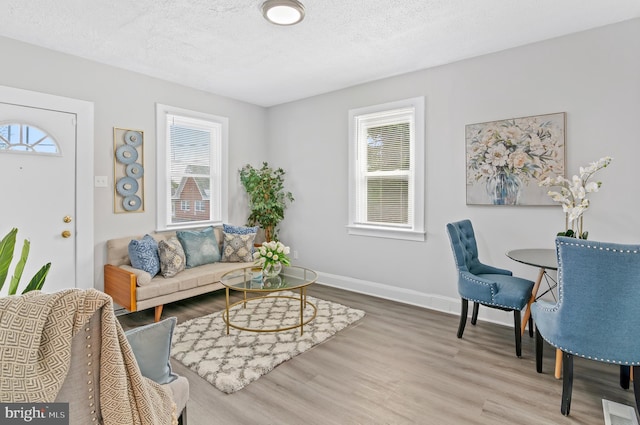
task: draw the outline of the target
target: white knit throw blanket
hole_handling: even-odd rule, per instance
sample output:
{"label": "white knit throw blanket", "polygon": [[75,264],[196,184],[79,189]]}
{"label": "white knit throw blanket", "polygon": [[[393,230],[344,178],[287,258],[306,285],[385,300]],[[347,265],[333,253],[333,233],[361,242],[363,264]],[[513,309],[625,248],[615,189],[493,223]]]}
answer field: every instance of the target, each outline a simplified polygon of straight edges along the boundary
{"label": "white knit throw blanket", "polygon": [[70,365],[72,337],[86,324],[96,311],[100,308],[102,328],[100,378],[100,397],[104,424],[109,425],[167,425],[177,423],[175,406],[169,390],[142,376],[136,362],[134,355],[123,331],[113,312],[112,300],[108,295],[93,289],[85,290],[71,289],[49,294],[35,291],[19,296],[0,297],[0,402],[53,402],[63,383]]}

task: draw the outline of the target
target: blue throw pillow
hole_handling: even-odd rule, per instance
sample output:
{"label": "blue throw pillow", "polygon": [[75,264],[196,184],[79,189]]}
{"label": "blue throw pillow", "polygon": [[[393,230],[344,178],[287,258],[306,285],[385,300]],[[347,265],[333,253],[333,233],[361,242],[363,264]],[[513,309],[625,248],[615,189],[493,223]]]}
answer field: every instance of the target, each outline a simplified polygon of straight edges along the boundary
{"label": "blue throw pillow", "polygon": [[182,246],[186,257],[186,268],[190,268],[205,264],[217,262],[221,260],[221,256],[217,240],[216,239],[213,227],[211,226],[199,231],[186,230],[184,231],[177,231],[176,235]]}
{"label": "blue throw pillow", "polygon": [[224,233],[231,234],[246,234],[257,233],[258,229],[258,226],[252,227],[237,226],[225,224],[223,224],[223,229]]}
{"label": "blue throw pillow", "polygon": [[151,236],[147,234],[140,240],[131,240],[128,246],[128,252],[132,267],[148,272],[152,277],[159,273],[160,269],[160,261],[158,251],[158,245],[156,240]]}
{"label": "blue throw pillow", "polygon": [[167,384],[177,379],[177,375],[172,372],[170,361],[170,354],[173,331],[177,321],[176,317],[171,317],[161,321],[126,331],[125,334],[134,354],[142,375],[154,381],[159,384]]}

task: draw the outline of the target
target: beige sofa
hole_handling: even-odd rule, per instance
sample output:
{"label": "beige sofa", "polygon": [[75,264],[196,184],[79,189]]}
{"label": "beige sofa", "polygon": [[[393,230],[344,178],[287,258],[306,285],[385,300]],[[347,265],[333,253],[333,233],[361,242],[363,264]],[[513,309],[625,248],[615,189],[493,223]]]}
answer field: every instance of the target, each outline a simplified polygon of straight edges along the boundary
{"label": "beige sofa", "polygon": [[[183,270],[172,278],[166,278],[159,274],[154,277],[148,282],[150,276],[144,272],[132,268],[128,253],[129,242],[133,239],[141,239],[144,235],[131,236],[108,240],[106,245],[107,259],[104,268],[104,292],[110,295],[117,304],[132,312],[155,307],[155,322],[159,321],[162,313],[163,305],[169,303],[224,288],[219,279],[223,274],[232,270],[252,265],[252,262],[233,263],[217,262]],[[148,233],[158,241],[177,235],[173,232]],[[221,253],[222,249],[223,233],[221,227],[215,227],[214,231]]]}

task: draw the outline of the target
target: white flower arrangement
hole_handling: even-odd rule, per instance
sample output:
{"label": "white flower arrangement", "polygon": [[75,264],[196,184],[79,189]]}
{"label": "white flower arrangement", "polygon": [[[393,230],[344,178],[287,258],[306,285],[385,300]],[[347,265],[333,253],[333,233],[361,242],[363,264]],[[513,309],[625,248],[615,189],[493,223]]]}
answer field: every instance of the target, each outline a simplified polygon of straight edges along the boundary
{"label": "white flower arrangement", "polygon": [[482,181],[486,181],[500,173],[517,176],[525,183],[531,178],[538,180],[562,170],[563,144],[562,130],[550,120],[542,120],[538,117],[526,117],[528,118],[513,119],[477,125],[472,130],[467,146],[467,162],[468,166],[467,183],[471,184]]}
{"label": "white flower arrangement", "polygon": [[288,256],[290,252],[290,248],[278,241],[272,241],[270,242],[263,242],[261,246],[254,252],[253,256],[255,261],[255,265],[261,266],[263,268],[272,266],[279,263],[285,266],[290,266],[290,260]]}
{"label": "white flower arrangement", "polygon": [[583,214],[589,208],[590,204],[587,194],[597,192],[603,183],[599,181],[589,181],[596,172],[608,166],[613,159],[608,156],[604,156],[597,161],[591,163],[586,167],[579,167],[579,175],[574,175],[571,180],[558,176],[554,178],[548,177],[539,183],[540,186],[556,187],[560,187],[560,191],[549,191],[548,194],[553,200],[562,204],[563,211],[566,214],[567,220],[565,232],[558,235],[571,236],[577,235],[580,239],[587,239],[588,232],[583,232]]}

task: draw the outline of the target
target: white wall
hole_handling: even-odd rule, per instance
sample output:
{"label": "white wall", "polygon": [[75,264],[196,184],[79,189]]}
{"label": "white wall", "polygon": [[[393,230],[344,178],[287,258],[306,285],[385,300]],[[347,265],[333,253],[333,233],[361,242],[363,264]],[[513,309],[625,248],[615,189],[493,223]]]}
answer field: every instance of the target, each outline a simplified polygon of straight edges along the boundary
{"label": "white wall", "polygon": [[[577,173],[579,167],[606,155],[614,157],[613,164],[597,176],[603,182],[602,191],[591,196],[592,206],[585,215],[584,222],[591,239],[640,243],[640,228],[637,217],[640,201],[634,185],[640,149],[638,134],[640,103],[640,19],[370,83],[268,109],[269,137],[269,160],[288,171],[288,187],[296,197],[282,224],[281,239],[299,253],[299,262],[322,272],[322,280],[338,286],[449,311],[459,311],[454,265],[445,228],[447,222],[470,217],[476,230],[481,260],[534,280],[538,270],[512,262],[504,255],[510,248],[553,247],[555,234],[564,229],[564,216],[559,206],[537,207],[466,206],[465,201],[465,124],[558,112],[567,112],[567,170],[570,175]],[[349,109],[372,105],[421,95],[426,97],[427,182],[426,189],[426,242],[412,242],[347,235],[348,203],[348,153],[347,114]],[[484,318],[511,323],[512,314],[484,309]]]}
{"label": "white wall", "polygon": [[[567,115],[567,169],[573,175],[579,166],[609,154],[616,159],[600,176],[603,191],[592,196],[592,208],[585,214],[585,225],[593,239],[640,243],[640,227],[636,218],[640,203],[633,184],[640,153],[637,132],[640,102],[640,20],[636,20],[367,84],[266,109],[0,37],[0,50],[5,58],[12,58],[0,73],[0,84],[91,101],[95,103],[95,175],[109,175],[109,189],[95,189],[95,287],[101,289],[106,239],[151,231],[155,226],[155,171],[155,102],[230,117],[230,222],[243,223],[246,216],[245,200],[236,172],[245,163],[259,164],[264,160],[287,171],[287,187],[296,197],[282,224],[281,239],[299,253],[298,263],[321,271],[321,282],[439,309],[458,312],[456,277],[444,224],[469,217],[475,225],[482,261],[512,270],[518,275],[535,279],[536,269],[514,263],[504,255],[508,249],[524,247],[552,247],[555,233],[564,227],[564,217],[559,207],[498,207],[465,205],[464,124],[564,111]],[[348,198],[347,189],[347,110],[420,95],[426,96],[427,173],[426,200],[426,242],[412,242],[347,235]],[[146,212],[138,214],[113,214],[113,126],[145,130]],[[484,309],[480,317],[510,323],[512,315]]]}
{"label": "white wall", "polygon": [[[94,197],[95,288],[103,289],[103,267],[106,258],[105,241],[111,238],[149,232],[155,230],[156,212],[156,167],[155,102],[227,117],[230,123],[229,140],[229,191],[230,195],[229,222],[243,224],[246,219],[246,202],[239,182],[238,171],[246,162],[259,163],[266,156],[266,110],[261,107],[195,90],[171,83],[8,39],[0,37],[0,51],[5,61],[0,72],[0,85],[53,94],[94,102],[95,122],[94,158],[86,158],[94,163],[94,175],[109,176],[109,188],[95,188]],[[113,127],[142,129],[145,136],[144,154],[145,176],[145,212],[139,213],[113,214]]]}

